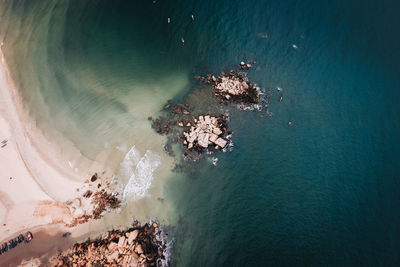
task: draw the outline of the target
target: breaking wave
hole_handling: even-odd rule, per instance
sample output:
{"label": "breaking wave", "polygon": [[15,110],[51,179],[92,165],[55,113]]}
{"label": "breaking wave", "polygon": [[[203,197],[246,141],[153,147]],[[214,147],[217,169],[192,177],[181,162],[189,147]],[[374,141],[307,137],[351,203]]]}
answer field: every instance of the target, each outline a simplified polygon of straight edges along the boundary
{"label": "breaking wave", "polygon": [[161,158],[159,155],[155,154],[148,149],[142,158],[139,152],[134,145],[126,155],[120,167],[121,175],[125,177],[129,177],[129,180],[124,189],[123,194],[123,201],[134,201],[145,197],[147,192],[151,185],[153,178],[153,173],[161,164]]}

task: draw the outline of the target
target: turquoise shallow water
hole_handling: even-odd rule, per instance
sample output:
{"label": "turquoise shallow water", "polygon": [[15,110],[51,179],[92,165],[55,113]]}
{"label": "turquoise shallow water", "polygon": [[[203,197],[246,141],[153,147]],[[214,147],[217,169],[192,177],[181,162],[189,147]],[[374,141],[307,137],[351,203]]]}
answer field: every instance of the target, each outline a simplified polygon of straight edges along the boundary
{"label": "turquoise shallow water", "polygon": [[[234,151],[220,154],[217,168],[206,161],[198,163],[184,177],[178,176],[165,185],[167,201],[173,204],[178,224],[171,226],[171,234],[174,238],[173,266],[398,266],[400,243],[400,173],[399,68],[400,22],[397,17],[400,7],[396,1],[354,1],[173,1],[61,1],[51,5],[42,1],[13,1],[3,12],[19,22],[28,17],[35,27],[18,26],[33,34],[16,35],[15,24],[3,26],[2,33],[15,43],[15,51],[27,51],[15,60],[15,66],[21,66],[20,77],[31,76],[41,79],[38,91],[43,95],[49,113],[70,118],[73,129],[55,119],[50,125],[60,130],[88,153],[103,149],[104,139],[118,141],[128,137],[138,121],[156,113],[168,99],[181,97],[189,92],[193,82],[191,76],[203,71],[220,72],[243,60],[258,61],[248,75],[272,95],[268,110],[274,113],[272,117],[260,117],[261,113],[231,110]],[[34,106],[37,102],[28,89],[29,78],[21,89],[27,104],[35,111],[39,122],[45,112]],[[43,67],[33,70],[23,66],[25,61],[32,65],[49,66],[50,75]],[[51,18],[58,23],[43,24],[43,14],[56,14]],[[49,29],[48,38],[34,38]],[[26,49],[38,46],[39,55]],[[184,46],[179,42],[183,36],[185,40]],[[48,46],[45,54],[42,44]],[[277,101],[282,94],[284,102]]]}

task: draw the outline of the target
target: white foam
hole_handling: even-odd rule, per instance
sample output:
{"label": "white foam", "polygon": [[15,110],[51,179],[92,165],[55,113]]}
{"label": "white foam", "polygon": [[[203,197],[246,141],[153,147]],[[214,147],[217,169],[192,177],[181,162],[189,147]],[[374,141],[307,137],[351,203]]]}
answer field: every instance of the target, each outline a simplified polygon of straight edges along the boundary
{"label": "white foam", "polygon": [[131,176],[134,169],[138,163],[140,159],[140,155],[138,150],[137,150],[134,145],[125,156],[124,159],[120,165],[120,172],[122,176],[127,178]]}
{"label": "white foam", "polygon": [[140,158],[140,154],[134,145],[126,155],[123,162],[121,164],[121,174],[129,178],[129,180],[125,187],[123,191],[123,201],[134,201],[145,197],[153,179],[153,172],[159,167],[161,163],[161,159],[159,155],[155,154],[149,150],[147,150],[144,156]]}

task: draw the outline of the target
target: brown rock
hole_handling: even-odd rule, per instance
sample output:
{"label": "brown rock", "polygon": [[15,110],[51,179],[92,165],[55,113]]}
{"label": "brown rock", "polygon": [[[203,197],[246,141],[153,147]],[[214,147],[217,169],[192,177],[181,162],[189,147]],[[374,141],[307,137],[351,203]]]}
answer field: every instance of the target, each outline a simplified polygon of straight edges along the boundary
{"label": "brown rock", "polygon": [[89,190],[87,190],[83,195],[83,197],[88,198],[93,194],[93,192]]}
{"label": "brown rock", "polygon": [[97,180],[98,178],[98,176],[96,172],[91,178],[91,182],[93,182]]}

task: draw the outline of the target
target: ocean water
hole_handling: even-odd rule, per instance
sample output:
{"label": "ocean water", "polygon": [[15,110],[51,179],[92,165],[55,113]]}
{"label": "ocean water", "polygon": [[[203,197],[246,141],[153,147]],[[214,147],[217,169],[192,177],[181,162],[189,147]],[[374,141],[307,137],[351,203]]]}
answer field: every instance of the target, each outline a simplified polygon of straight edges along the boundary
{"label": "ocean water", "polygon": [[[59,1],[1,1],[1,36],[5,43],[4,50],[26,105],[38,125],[52,138],[58,133],[75,144],[90,159],[101,159],[115,169],[125,184],[150,190],[139,200],[133,195],[127,209],[139,210],[142,216],[156,217],[162,212],[174,241],[172,266],[398,266],[400,262],[400,108],[400,38],[399,3],[395,1],[207,1],[149,1]],[[170,173],[172,160],[162,150],[164,138],[153,133],[146,117],[157,116],[167,100],[195,99],[207,112],[207,105],[196,92],[197,85],[191,76],[201,73],[225,71],[242,61],[256,61],[248,76],[270,94],[269,105],[262,111],[241,111],[233,107],[227,107],[231,116],[229,125],[233,131],[234,151],[215,155],[219,159],[216,168],[207,159],[192,165],[182,173]],[[136,213],[125,210],[119,221]],[[144,176],[152,179],[135,179]]]}

